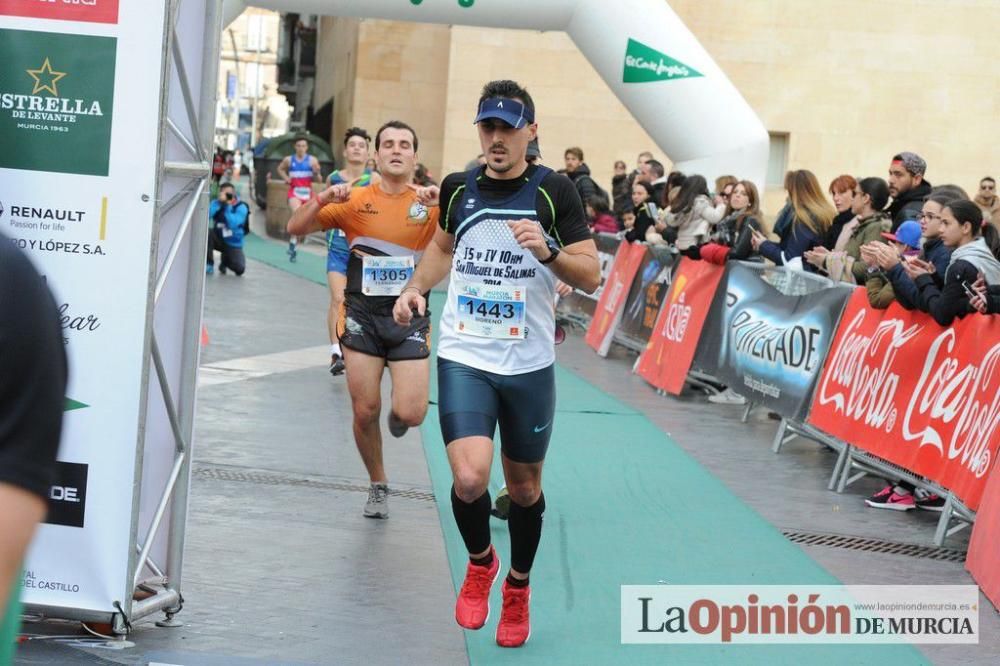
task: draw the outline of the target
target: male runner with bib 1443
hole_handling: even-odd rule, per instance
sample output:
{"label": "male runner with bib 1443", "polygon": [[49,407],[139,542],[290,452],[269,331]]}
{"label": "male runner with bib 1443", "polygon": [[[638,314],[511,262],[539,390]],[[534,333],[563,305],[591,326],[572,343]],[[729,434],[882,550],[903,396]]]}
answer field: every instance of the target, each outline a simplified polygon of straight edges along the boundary
{"label": "male runner with bib 1443", "polygon": [[456,604],[456,621],[467,629],[480,629],[488,619],[490,589],[501,571],[500,558],[491,544],[489,480],[495,429],[499,423],[504,476],[511,501],[508,522],[511,544],[511,566],[502,587],[503,605],[496,633],[496,643],[507,648],[520,646],[529,638],[529,575],[540,539],[545,502],[541,487],[542,466],[553,429],[555,406],[554,299],[557,279],[591,294],[599,286],[600,270],[596,247],[586,226],[582,205],[571,180],[546,167],[526,163],[527,144],[537,135],[533,102],[527,91],[513,81],[493,81],[483,88],[475,121],[487,164],[466,172],[449,175],[440,186],[440,226],[413,277],[398,299],[393,313],[398,324],[407,325],[426,308],[425,292],[450,272],[450,286],[441,321],[438,362],[440,424],[453,474],[451,501],[455,518],[471,559]]}
{"label": "male runner with bib 1443", "polygon": [[[327,233],[327,278],[331,298],[328,313],[328,326],[331,345],[331,360],[329,370],[334,376],[342,374],[345,369],[345,365],[337,334],[338,319],[340,310],[344,301],[347,278],[347,267],[350,250],[345,234],[337,228],[332,228]],[[328,179],[329,186],[350,182],[354,187],[363,187],[380,180],[379,175],[366,167],[369,154],[370,137],[364,129],[352,126],[345,132],[343,157],[345,161],[344,168],[332,171]]]}
{"label": "male runner with bib 1443", "polygon": [[[305,203],[313,198],[312,182],[321,182],[320,172],[321,168],[319,162],[314,156],[308,154],[308,140],[301,136],[294,141],[294,153],[282,160],[277,168],[279,174],[288,186],[287,198],[289,207],[293,213]],[[297,255],[296,245],[298,238],[293,234],[289,240],[288,254],[290,262],[295,262]]]}
{"label": "male runner with bib 1443", "polygon": [[296,211],[288,223],[288,232],[294,235],[335,228],[345,232],[351,251],[348,262],[345,301],[338,323],[338,334],[349,370],[346,374],[353,410],[353,430],[357,446],[370,478],[370,489],[363,515],[374,518],[388,518],[387,479],[383,463],[380,421],[382,375],[387,364],[392,378],[392,403],[389,418],[390,433],[400,438],[409,427],[422,424],[428,405],[430,321],[425,311],[401,327],[393,321],[393,305],[436,230],[439,208],[424,205],[411,182],[416,164],[417,137],[411,127],[399,121],[391,121],[380,128],[375,137],[376,156],[382,176],[381,182],[358,188],[351,182],[331,186]]}

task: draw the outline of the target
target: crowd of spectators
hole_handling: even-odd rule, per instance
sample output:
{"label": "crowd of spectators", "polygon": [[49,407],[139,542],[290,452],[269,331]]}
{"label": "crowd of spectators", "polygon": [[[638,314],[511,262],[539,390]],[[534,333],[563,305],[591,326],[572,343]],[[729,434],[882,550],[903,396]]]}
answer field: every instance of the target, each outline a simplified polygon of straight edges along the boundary
{"label": "crowd of spectators", "polygon": [[631,172],[623,161],[616,162],[609,192],[601,188],[592,175],[580,147],[570,147],[564,152],[565,174],[574,181],[594,233],[615,233],[627,241],[668,246],[693,259],[722,263],[728,260],[766,261],[792,269],[822,274],[833,280],[866,287],[872,307],[885,308],[895,301],[905,308],[925,311],[943,326],[974,312],[993,314],[1000,312],[1000,200],[993,177],[983,177],[973,198],[959,185],[933,185],[926,179],[927,163],[918,154],[904,151],[892,157],[885,177],[840,175],[824,191],[813,172],[803,169],[788,171],[783,182],[787,200],[768,227],[755,183],[728,174],[715,179],[713,192],[702,175],[670,172],[647,151],[640,153]]}
{"label": "crowd of spectators", "polygon": [[[895,302],[905,309],[924,311],[943,327],[973,313],[1000,314],[1000,202],[994,177],[982,177],[973,198],[959,185],[932,185],[926,177],[927,162],[914,152],[900,152],[890,159],[885,178],[875,175],[839,175],[824,190],[811,170],[789,170],[784,180],[785,202],[768,229],[755,183],[728,175],[715,179],[712,193],[703,175],[669,172],[648,152],[641,153],[631,172],[623,161],[615,162],[610,202],[593,180],[579,147],[565,151],[566,173],[577,183],[593,232],[616,233],[625,241],[669,246],[689,258],[722,264],[730,260],[768,261],[779,266],[824,275],[834,281],[864,287],[871,307],[885,309]],[[870,506],[904,511],[917,508],[941,511],[943,498],[919,491],[906,482],[890,480],[887,486],[864,501]],[[743,398],[729,389],[709,399],[724,404],[743,404]]]}

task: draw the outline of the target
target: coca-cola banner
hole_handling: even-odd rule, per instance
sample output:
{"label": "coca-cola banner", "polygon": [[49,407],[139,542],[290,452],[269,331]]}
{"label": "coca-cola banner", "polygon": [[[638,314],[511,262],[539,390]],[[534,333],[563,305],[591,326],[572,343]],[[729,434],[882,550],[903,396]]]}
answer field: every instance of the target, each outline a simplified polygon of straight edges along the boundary
{"label": "coca-cola banner", "polygon": [[954,492],[970,509],[977,509],[1000,442],[997,429],[1000,422],[1000,317],[971,315],[944,329],[924,313],[908,311],[893,303],[887,311],[870,309],[864,289],[858,288],[848,303],[813,397],[809,422],[826,432],[943,485]]}
{"label": "coca-cola banner", "polygon": [[834,286],[806,295],[785,295],[763,279],[759,270],[739,263],[729,262],[723,288],[719,290],[701,335],[695,365],[717,378],[754,403],[766,406],[787,418],[804,420],[815,382],[833,338],[839,317],[853,290],[847,286]]}
{"label": "coca-cola banner", "polygon": [[586,342],[602,356],[606,356],[616,329],[624,310],[624,304],[645,252],[645,246],[640,243],[621,243],[616,256],[585,337]]}
{"label": "coca-cola banner", "polygon": [[594,315],[595,309],[614,261],[615,255],[621,241],[613,234],[600,233],[592,235],[597,247],[601,271],[601,283],[592,295],[580,290],[575,290],[567,296],[560,298],[558,309],[561,314],[572,315],[590,320]]}
{"label": "coca-cola banner", "polygon": [[668,296],[662,306],[653,331],[646,348],[640,356],[636,370],[638,374],[656,387],[676,395],[680,393],[691,365],[702,329],[718,285],[724,274],[724,267],[702,261],[695,261],[685,257],[679,262]]}
{"label": "coca-cola banner", "polygon": [[671,273],[678,256],[665,245],[652,245],[646,247],[646,251],[626,300],[623,314],[618,329],[618,335],[625,336],[642,344],[646,343],[650,337],[661,306],[671,281]]}

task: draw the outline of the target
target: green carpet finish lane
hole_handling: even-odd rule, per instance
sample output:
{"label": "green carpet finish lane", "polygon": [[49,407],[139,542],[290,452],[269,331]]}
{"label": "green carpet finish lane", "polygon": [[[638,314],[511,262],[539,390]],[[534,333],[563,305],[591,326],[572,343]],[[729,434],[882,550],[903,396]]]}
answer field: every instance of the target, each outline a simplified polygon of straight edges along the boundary
{"label": "green carpet finish lane", "polygon": [[[920,652],[910,646],[692,645],[621,645],[620,640],[620,586],[626,584],[837,584],[841,583],[740,500],[645,417],[564,368],[556,366],[558,409],[543,479],[547,505],[542,540],[532,574],[532,637],[524,648],[512,650],[496,647],[494,635],[500,612],[500,582],[493,587],[490,618],[483,630],[465,632],[471,662],[474,666],[503,663],[576,664],[845,664],[927,664]],[[464,578],[467,555],[450,507],[451,475],[438,423],[438,409],[432,404],[421,430],[456,591]],[[509,537],[506,523],[491,518],[491,534],[505,570],[509,565]],[[493,496],[503,480],[498,455],[494,458],[490,491]],[[445,295],[435,292],[430,300],[433,310],[440,314]],[[437,397],[436,374],[432,368],[432,397]]]}
{"label": "green carpet finish lane", "polygon": [[[620,645],[620,584],[835,584],[839,582],[740,500],[644,416],[557,365],[558,410],[544,476],[547,505],[543,535],[532,576],[532,636],[525,648],[510,650],[496,647],[494,634],[500,611],[499,580],[491,598],[491,617],[482,631],[465,633],[470,661],[474,666],[499,663],[572,664],[804,664],[925,664],[923,656],[911,646],[777,646]],[[438,424],[436,371],[431,366],[431,407],[421,431],[456,591],[463,581],[467,556],[450,507],[451,476]],[[297,263],[288,262],[286,246],[250,235],[245,250],[249,257],[320,284],[326,284],[324,258],[300,251]],[[509,565],[509,541],[506,523],[491,519],[492,536],[505,568]],[[498,457],[494,461],[491,494],[503,483]],[[430,302],[435,315],[440,316],[445,294],[435,291]]]}
{"label": "green carpet finish lane", "polygon": [[301,250],[297,252],[296,262],[290,262],[287,252],[288,244],[262,238],[257,234],[251,233],[245,237],[244,250],[247,257],[313,282],[323,285],[327,285],[326,274],[326,257],[317,255]]}

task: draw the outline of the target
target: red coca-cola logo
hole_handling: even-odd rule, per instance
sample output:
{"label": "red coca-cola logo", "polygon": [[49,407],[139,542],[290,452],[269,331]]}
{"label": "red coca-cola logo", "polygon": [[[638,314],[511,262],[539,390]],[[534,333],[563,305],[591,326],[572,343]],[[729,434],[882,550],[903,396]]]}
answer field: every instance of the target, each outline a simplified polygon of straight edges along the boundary
{"label": "red coca-cola logo", "polygon": [[989,470],[991,457],[990,446],[1000,422],[1000,373],[997,368],[1000,357],[1000,343],[995,344],[983,355],[978,363],[967,363],[951,354],[955,349],[956,334],[953,329],[946,329],[939,334],[931,344],[913,394],[904,414],[901,436],[908,441],[917,441],[918,446],[932,446],[950,460],[959,459],[961,464],[979,479]]}
{"label": "red coca-cola logo", "polygon": [[900,381],[899,375],[892,370],[896,357],[903,346],[920,332],[922,327],[917,323],[906,328],[901,320],[882,321],[870,337],[859,331],[868,311],[860,310],[847,326],[839,344],[830,357],[820,388],[818,400],[820,405],[833,404],[835,410],[849,418],[875,428],[890,430],[894,427],[897,416],[894,400]]}

